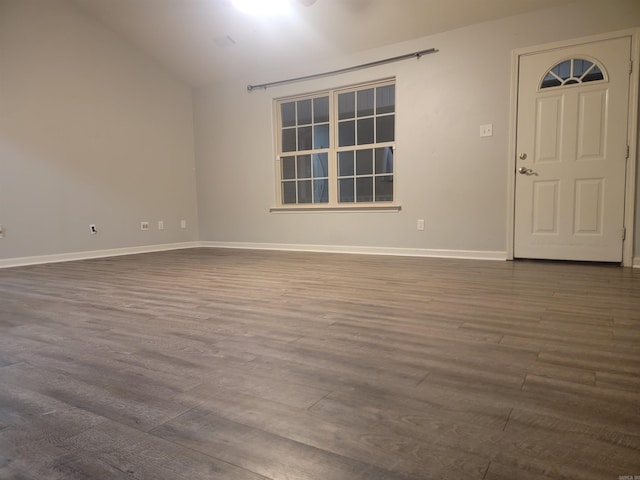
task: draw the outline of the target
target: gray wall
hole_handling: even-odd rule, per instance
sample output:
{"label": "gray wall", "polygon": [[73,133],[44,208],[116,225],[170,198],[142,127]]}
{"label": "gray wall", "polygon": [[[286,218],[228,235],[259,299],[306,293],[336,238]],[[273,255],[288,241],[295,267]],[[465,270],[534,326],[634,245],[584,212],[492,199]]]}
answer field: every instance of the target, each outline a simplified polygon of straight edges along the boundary
{"label": "gray wall", "polygon": [[[176,81],[147,58],[134,51],[117,36],[80,14],[63,0],[0,0],[0,223],[6,228],[6,237],[0,240],[0,259],[191,241],[197,240],[192,98],[190,89]],[[99,234],[92,237],[87,229],[90,223],[98,224]],[[140,231],[140,221],[151,221],[151,231]],[[164,220],[165,230],[157,230],[157,220]],[[180,219],[185,219],[189,228],[180,230]]]}
{"label": "gray wall", "polygon": [[[226,82],[197,91],[194,98],[200,239],[204,241],[423,249],[438,249],[505,253],[507,246],[509,112],[512,50],[545,43],[640,26],[640,3],[635,0],[582,1],[567,6],[478,25],[326,62],[305,65],[286,71],[260,71],[250,78],[231,78]],[[273,98],[384,78],[397,77],[396,184],[401,212],[270,213],[269,208],[275,205],[273,142]],[[331,78],[247,93],[245,85],[329,70],[420,50],[431,46],[441,51],[434,55]],[[479,138],[479,125],[493,123],[494,137]],[[416,231],[417,218],[425,219],[425,232]]]}
{"label": "gray wall", "polygon": [[[633,0],[589,1],[462,29],[362,53],[304,65],[285,71],[259,71],[246,78],[234,78],[195,92],[192,106],[192,91],[111,32],[71,8],[65,0],[0,0],[0,223],[6,228],[6,237],[0,240],[0,259],[103,250],[194,241],[463,250],[504,253],[507,239],[508,131],[511,51],[515,48],[640,26],[640,2]],[[397,76],[397,187],[401,213],[269,213],[274,204],[273,131],[273,98],[376,79]],[[431,47],[441,49],[438,54],[347,75],[248,94],[245,85],[353,65]],[[494,137],[479,139],[477,127],[485,122],[494,124]],[[416,218],[426,219],[425,232],[416,231]],[[151,231],[141,232],[139,223],[144,220],[151,222]],[[640,251],[640,222],[636,225],[636,251]],[[99,235],[89,235],[88,224],[97,223]],[[180,219],[187,219],[188,229],[179,229]],[[165,221],[165,231],[157,230],[157,220]]]}

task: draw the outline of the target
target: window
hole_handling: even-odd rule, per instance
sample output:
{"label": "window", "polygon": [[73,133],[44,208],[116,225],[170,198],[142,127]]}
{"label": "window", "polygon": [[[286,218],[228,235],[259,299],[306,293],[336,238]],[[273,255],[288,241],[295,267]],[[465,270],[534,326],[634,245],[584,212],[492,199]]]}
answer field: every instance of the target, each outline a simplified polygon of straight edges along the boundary
{"label": "window", "polygon": [[588,60],[578,58],[574,58],[559,63],[549,70],[542,81],[540,87],[541,89],[568,85],[579,84],[588,82],[604,80],[603,69],[593,62]]}
{"label": "window", "polygon": [[391,204],[394,200],[395,85],[393,81],[381,82],[286,99],[276,100],[277,124],[277,195],[279,207],[302,208],[378,207]]}

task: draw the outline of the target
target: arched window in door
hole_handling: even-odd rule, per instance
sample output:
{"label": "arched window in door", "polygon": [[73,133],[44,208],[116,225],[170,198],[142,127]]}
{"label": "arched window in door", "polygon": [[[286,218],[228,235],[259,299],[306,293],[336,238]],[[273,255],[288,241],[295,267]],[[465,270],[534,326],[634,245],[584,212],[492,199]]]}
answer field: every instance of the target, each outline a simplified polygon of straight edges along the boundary
{"label": "arched window in door", "polygon": [[605,79],[604,68],[593,61],[580,58],[573,58],[559,63],[549,70],[541,82],[540,89],[570,85],[603,80]]}

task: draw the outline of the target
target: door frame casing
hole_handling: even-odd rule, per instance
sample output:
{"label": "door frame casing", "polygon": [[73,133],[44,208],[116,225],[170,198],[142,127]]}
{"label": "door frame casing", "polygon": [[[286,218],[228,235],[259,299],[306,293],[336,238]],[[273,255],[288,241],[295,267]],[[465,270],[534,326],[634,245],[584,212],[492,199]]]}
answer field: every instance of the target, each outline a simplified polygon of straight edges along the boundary
{"label": "door frame casing", "polygon": [[590,43],[624,37],[631,37],[631,57],[633,64],[630,82],[627,138],[629,147],[629,158],[626,163],[624,225],[626,233],[623,243],[623,266],[633,266],[635,229],[635,212],[636,174],[638,159],[638,107],[640,56],[640,28],[619,31],[539,45],[512,50],[510,101],[508,163],[507,179],[508,183],[507,194],[507,260],[514,260],[515,212],[515,185],[517,149],[517,125],[518,103],[519,71],[520,60],[522,56]]}

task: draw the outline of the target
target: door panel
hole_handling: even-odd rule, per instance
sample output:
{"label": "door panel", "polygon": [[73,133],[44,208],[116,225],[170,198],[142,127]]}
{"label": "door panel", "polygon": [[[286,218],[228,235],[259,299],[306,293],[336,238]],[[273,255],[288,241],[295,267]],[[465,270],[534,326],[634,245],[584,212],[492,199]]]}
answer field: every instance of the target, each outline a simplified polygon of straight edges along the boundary
{"label": "door panel", "polygon": [[604,179],[580,179],[576,181],[575,220],[575,226],[574,233],[577,235],[602,235],[602,218],[604,194]]}
{"label": "door panel", "polygon": [[533,200],[534,210],[532,231],[536,234],[540,235],[547,234],[558,234],[559,230],[558,226],[559,208],[559,182],[555,181],[535,181],[533,191]]}
{"label": "door panel", "polygon": [[607,110],[607,93],[605,89],[580,93],[579,98],[578,125],[578,145],[577,160],[604,160],[607,130],[606,114]]}
{"label": "door panel", "polygon": [[544,162],[559,162],[562,148],[561,139],[562,141],[561,130],[564,118],[563,96],[558,96],[537,99],[537,120],[535,133],[536,137],[536,143],[534,163],[536,164]]}
{"label": "door panel", "polygon": [[[607,261],[618,262],[622,260],[622,232],[624,216],[627,132],[629,100],[629,61],[631,54],[631,36],[579,45],[521,56],[519,68],[516,179],[514,234],[514,257],[526,258]],[[588,69],[591,64],[603,72],[599,75],[590,75]],[[549,87],[543,83],[555,75],[559,80]]]}

